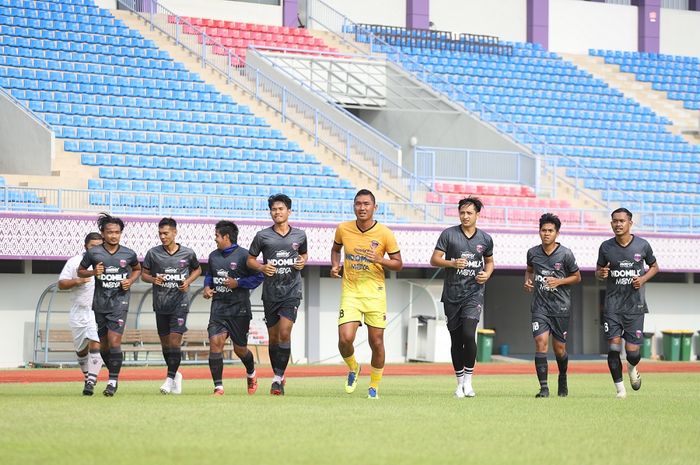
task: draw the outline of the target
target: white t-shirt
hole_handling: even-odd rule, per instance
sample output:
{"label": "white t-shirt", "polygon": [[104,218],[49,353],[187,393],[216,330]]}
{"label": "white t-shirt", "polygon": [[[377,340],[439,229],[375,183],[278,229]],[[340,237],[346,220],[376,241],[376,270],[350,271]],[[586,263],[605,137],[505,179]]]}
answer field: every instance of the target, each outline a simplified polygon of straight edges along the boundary
{"label": "white t-shirt", "polygon": [[[93,297],[95,285],[93,278],[89,282],[76,286],[71,289],[72,292],[73,306],[92,308]],[[83,257],[83,254],[72,257],[68,260],[64,266],[58,280],[66,280],[78,278],[78,269]]]}

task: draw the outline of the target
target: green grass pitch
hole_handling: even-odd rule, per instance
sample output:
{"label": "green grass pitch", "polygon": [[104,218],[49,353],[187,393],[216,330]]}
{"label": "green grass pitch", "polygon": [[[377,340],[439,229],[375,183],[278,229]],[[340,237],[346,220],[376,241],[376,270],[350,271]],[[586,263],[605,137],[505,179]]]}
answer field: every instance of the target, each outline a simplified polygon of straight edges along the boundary
{"label": "green grass pitch", "polygon": [[[700,374],[643,374],[643,388],[637,393],[628,388],[628,399],[616,400],[612,383],[608,375],[570,375],[568,398],[535,399],[537,384],[535,376],[475,376],[476,399],[453,399],[454,380],[449,377],[385,377],[378,402],[366,399],[366,376],[353,396],[343,393],[342,378],[290,378],[286,397],[269,397],[269,379],[262,379],[257,395],[245,395],[244,379],[226,379],[226,397],[210,397],[211,382],[186,379],[182,396],[161,396],[158,391],[160,381],[122,381],[117,397],[81,397],[79,383],[0,384],[0,462],[4,465],[59,464],[195,464],[199,465],[258,464],[402,464],[676,464],[683,465],[700,463]],[[551,387],[556,393],[556,376],[550,376]]]}

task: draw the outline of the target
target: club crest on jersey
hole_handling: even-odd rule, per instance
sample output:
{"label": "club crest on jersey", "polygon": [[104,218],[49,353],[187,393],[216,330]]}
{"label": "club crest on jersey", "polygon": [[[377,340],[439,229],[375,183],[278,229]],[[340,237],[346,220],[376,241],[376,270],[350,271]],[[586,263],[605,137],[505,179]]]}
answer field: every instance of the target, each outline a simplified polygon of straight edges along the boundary
{"label": "club crest on jersey", "polygon": [[482,253],[483,252],[485,248],[484,245],[480,244],[477,244],[476,246],[476,250],[478,253]]}
{"label": "club crest on jersey", "polygon": [[642,336],[642,331],[637,329],[635,333],[637,338],[641,338]]}
{"label": "club crest on jersey", "polygon": [[180,267],[184,267],[187,263],[187,261],[183,259],[179,260],[179,265]]}
{"label": "club crest on jersey", "polygon": [[178,326],[183,326],[185,321],[184,318],[178,318],[177,320]]}
{"label": "club crest on jersey", "polygon": [[641,261],[642,257],[641,254],[637,253],[633,255],[635,256],[633,257],[635,262],[637,262]]}
{"label": "club crest on jersey", "polygon": [[119,327],[123,327],[124,325],[124,320],[122,319],[118,319],[117,322]]}
{"label": "club crest on jersey", "polygon": [[563,333],[563,337],[566,338],[568,334],[568,331],[564,331]]}
{"label": "club crest on jersey", "polygon": [[370,244],[371,249],[375,249],[379,246],[379,242],[375,240],[372,240]]}
{"label": "club crest on jersey", "polygon": [[119,262],[120,267],[125,267],[127,263],[125,259],[121,259]]}
{"label": "club crest on jersey", "polygon": [[232,270],[236,270],[238,265],[237,264],[236,262],[231,262],[230,265],[230,269]]}
{"label": "club crest on jersey", "polygon": [[299,249],[299,243],[295,242],[294,242],[292,244],[293,251],[294,249],[295,251]]}
{"label": "club crest on jersey", "polygon": [[561,271],[562,265],[562,264],[558,262],[553,265],[555,270],[559,271],[560,269]]}

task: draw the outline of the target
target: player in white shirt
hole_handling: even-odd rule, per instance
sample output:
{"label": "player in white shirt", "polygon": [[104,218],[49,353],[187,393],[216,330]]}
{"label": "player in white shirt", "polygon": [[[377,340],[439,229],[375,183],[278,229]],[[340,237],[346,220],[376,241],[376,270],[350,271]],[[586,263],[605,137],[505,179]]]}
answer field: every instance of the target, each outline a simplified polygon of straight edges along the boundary
{"label": "player in white shirt", "polygon": [[[102,365],[102,358],[100,352],[100,345],[94,313],[92,309],[94,286],[94,278],[82,278],[78,276],[78,268],[84,254],[80,254],[73,257],[66,262],[59,277],[58,286],[60,290],[72,290],[72,306],[70,310],[69,321],[78,362],[84,376],[84,382],[83,395],[89,396],[93,395],[98,373]],[[85,239],[85,250],[101,245],[103,241],[101,234],[94,232],[88,234]]]}

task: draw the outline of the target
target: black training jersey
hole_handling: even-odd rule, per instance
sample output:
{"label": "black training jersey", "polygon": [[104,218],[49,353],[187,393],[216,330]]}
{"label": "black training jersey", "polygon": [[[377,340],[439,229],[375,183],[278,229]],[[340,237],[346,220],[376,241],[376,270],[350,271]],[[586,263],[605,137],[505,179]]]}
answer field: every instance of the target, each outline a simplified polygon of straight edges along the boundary
{"label": "black training jersey", "polygon": [[607,282],[605,301],[605,313],[612,314],[640,314],[648,312],[645,296],[644,287],[635,290],[632,284],[633,278],[644,275],[646,271],[644,264],[651,265],[655,263],[656,259],[648,242],[641,238],[633,236],[632,240],[627,246],[623,247],[613,238],[605,241],[601,244],[597,262],[598,266],[604,267],[609,263],[610,270]]}
{"label": "black training jersey", "polygon": [[485,286],[476,282],[476,275],[484,269],[484,257],[489,257],[493,255],[493,242],[490,235],[481,230],[477,229],[471,238],[467,237],[460,225],[446,229],[442,232],[434,249],[444,252],[444,259],[449,260],[463,258],[468,262],[464,269],[445,268],[444,284],[441,301],[456,304],[473,304],[483,306]]}
{"label": "black training jersey", "polygon": [[302,285],[301,272],[293,267],[298,256],[307,253],[307,241],[305,231],[291,227],[287,234],[283,236],[276,232],[272,226],[257,232],[249,248],[249,254],[255,258],[262,252],[264,263],[269,263],[276,267],[276,274],[270,278],[266,276],[263,283],[262,300],[269,303],[279,302],[291,299],[302,299]]}
{"label": "black training jersey", "polygon": [[104,266],[104,273],[95,277],[95,289],[93,297],[92,309],[97,313],[110,313],[116,311],[128,311],[130,294],[130,290],[122,290],[121,281],[127,279],[131,272],[133,266],[138,265],[137,253],[127,247],[121,246],[112,254],[107,251],[103,244],[87,250],[80,264],[84,268],[94,267],[101,262]]}
{"label": "black training jersey", "polygon": [[230,317],[245,316],[252,317],[250,297],[251,291],[246,288],[238,287],[232,290],[225,285],[226,277],[241,278],[258,274],[248,268],[246,262],[249,254],[247,249],[239,246],[227,253],[217,249],[209,255],[209,273],[212,277],[214,292],[211,307],[211,315],[215,317]]}
{"label": "black training jersey", "polygon": [[569,314],[571,306],[571,289],[568,285],[551,288],[547,286],[546,278],[553,277],[559,279],[563,279],[579,271],[575,258],[571,250],[557,243],[555,250],[548,256],[541,245],[535,246],[527,251],[527,266],[532,268],[534,273],[534,294],[531,305],[531,312],[549,316],[560,316]]}
{"label": "black training jersey", "polygon": [[189,292],[181,292],[178,288],[189,277],[191,272],[200,267],[199,262],[193,250],[178,244],[178,249],[172,255],[161,245],[148,250],[144,259],[143,267],[149,270],[153,277],[160,275],[165,282],[160,286],[153,284],[153,308],[156,313],[170,314],[179,309],[187,310],[189,300]]}

